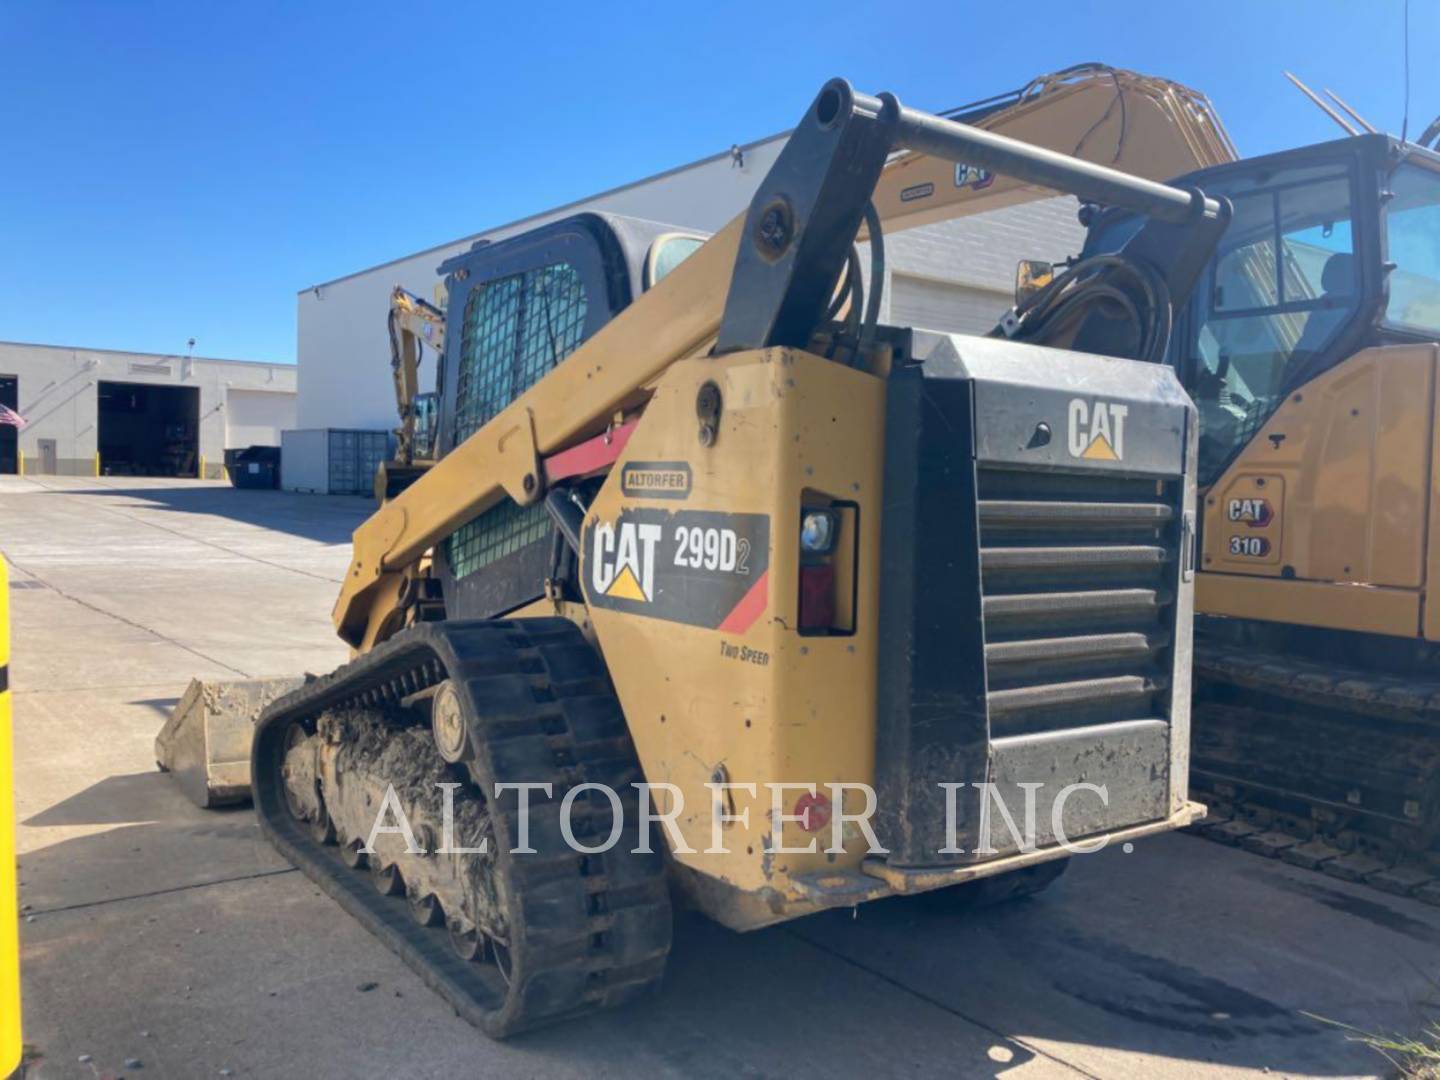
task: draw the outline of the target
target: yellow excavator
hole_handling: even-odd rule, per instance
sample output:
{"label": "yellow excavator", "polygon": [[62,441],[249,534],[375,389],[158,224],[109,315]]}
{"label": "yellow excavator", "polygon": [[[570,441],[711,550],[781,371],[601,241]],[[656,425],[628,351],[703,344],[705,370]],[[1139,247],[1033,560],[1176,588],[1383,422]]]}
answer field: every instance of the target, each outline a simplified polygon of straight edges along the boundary
{"label": "yellow excavator", "polygon": [[[1207,168],[1175,180],[1230,199],[1235,214],[1189,302],[1175,305],[1175,326],[1165,358],[1199,406],[1200,557],[1191,776],[1212,811],[1204,830],[1215,839],[1335,876],[1440,904],[1440,479],[1440,156],[1434,148],[1440,124],[1412,143],[1378,132],[1336,97],[1332,109],[1292,77],[1347,133],[1339,140]],[[1122,248],[1144,219],[1125,211],[1094,206],[1079,266]],[[1045,327],[1054,286],[1022,299],[1006,331],[1013,340],[1065,342]],[[1045,280],[1054,267],[1028,267],[1024,276]]]}
{"label": "yellow excavator", "polygon": [[[497,1037],[625,1001],[658,983],[669,951],[672,896],[738,931],[895,895],[954,887],[970,903],[1024,896],[1053,882],[1076,849],[1187,826],[1204,812],[1188,795],[1196,416],[1173,371],[1153,362],[1229,219],[1229,203],[1148,179],[1232,160],[1234,151],[1204,97],[1162,80],[1086,64],[946,117],[926,114],[833,80],[820,90],[744,213],[711,238],[616,215],[585,213],[448,259],[436,305],[397,292],[390,320],[401,425],[398,454],[376,483],[382,505],[358,530],[333,620],[354,658],[331,675],[232,695],[236,702],[270,699],[252,733],[250,789],[262,827],[281,852],[412,967],[466,1019]],[[1144,224],[1064,283],[1065,350],[879,323],[888,233],[1059,193],[1135,212]],[[183,767],[197,802],[237,796],[234,726],[250,720],[200,686],[156,742],[162,764]],[[418,392],[425,344],[437,354],[433,397]]]}

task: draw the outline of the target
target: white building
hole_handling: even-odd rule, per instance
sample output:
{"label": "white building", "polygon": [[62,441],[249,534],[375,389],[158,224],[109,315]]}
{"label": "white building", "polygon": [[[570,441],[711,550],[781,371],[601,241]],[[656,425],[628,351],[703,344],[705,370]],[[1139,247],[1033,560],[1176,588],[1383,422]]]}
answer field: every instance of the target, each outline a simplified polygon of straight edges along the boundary
{"label": "white building", "polygon": [[296,369],[293,365],[0,342],[0,403],[18,412],[27,421],[24,429],[0,425],[0,473],[83,475],[223,476],[224,450],[255,445],[280,445],[280,431],[296,425]]}
{"label": "white building", "polygon": [[[391,289],[398,284],[427,299],[432,296],[440,263],[481,239],[498,240],[585,210],[607,211],[706,232],[716,231],[744,209],[789,136],[784,133],[741,148],[740,165],[730,150],[610,191],[302,290],[298,296],[299,428],[391,429],[397,424],[386,322]],[[1013,301],[1014,268],[1019,258],[1062,258],[1078,250],[1084,234],[1076,219],[1077,202],[1066,196],[896,233],[886,239],[887,267],[881,321],[930,329],[980,333],[990,330]],[[435,370],[422,371],[422,388],[430,388]]]}

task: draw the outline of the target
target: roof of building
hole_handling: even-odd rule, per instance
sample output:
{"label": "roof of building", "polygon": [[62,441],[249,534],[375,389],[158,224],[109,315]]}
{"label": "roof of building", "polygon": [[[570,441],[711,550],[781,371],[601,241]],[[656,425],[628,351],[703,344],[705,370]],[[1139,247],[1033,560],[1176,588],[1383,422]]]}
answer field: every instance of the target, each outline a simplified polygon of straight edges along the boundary
{"label": "roof of building", "polygon": [[182,355],[177,353],[164,354],[79,345],[68,345],[0,340],[0,347],[32,348],[74,352],[89,352],[132,357],[156,361],[188,360],[194,362],[234,364],[277,367],[296,367],[295,361],[275,360],[271,361]]}

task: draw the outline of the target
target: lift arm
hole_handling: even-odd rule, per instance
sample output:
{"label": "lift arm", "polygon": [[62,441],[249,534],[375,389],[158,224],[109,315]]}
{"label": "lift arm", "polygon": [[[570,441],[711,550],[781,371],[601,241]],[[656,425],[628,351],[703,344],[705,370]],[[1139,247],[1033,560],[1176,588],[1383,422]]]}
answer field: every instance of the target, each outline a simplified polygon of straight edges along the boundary
{"label": "lift arm", "polygon": [[[1208,258],[1221,214],[1213,200],[1119,171],[1097,159],[1126,164],[1148,175],[1175,175],[1234,157],[1233,147],[1202,96],[1171,84],[1130,73],[1088,67],[1050,77],[1017,93],[1017,101],[979,118],[982,128],[904,108],[894,98],[857,95],[839,79],[822,90],[744,215],[739,216],[542,379],[355,531],[352,562],[332,614],[340,637],[359,649],[373,645],[404,570],[444,537],[506,497],[525,505],[543,498],[541,458],[603,430],[620,406],[677,360],[711,350],[803,342],[830,298],[844,254],[860,229],[866,199],[874,201],[887,232],[1065,192],[1134,210],[1174,224],[1169,242],[1183,250],[1186,265]],[[793,180],[809,188],[776,216],[775,198]],[[843,130],[853,159],[836,158],[833,140]],[[993,184],[954,182],[982,172],[998,177]],[[756,248],[782,235],[780,256]],[[923,198],[904,194],[917,183],[935,185]],[[1059,122],[1041,103],[1054,101],[1068,119]],[[1010,132],[1024,132],[1034,143],[1017,142]],[[1186,244],[1192,232],[1209,243]]]}

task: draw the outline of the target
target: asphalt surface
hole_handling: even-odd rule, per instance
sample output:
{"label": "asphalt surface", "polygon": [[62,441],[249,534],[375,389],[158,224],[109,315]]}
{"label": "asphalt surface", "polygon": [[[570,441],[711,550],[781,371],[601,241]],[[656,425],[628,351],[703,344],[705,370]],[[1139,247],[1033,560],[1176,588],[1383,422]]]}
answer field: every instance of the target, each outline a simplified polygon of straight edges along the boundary
{"label": "asphalt surface", "polygon": [[0,547],[11,566],[25,1025],[32,1077],[559,1077],[969,1076],[1126,1078],[1383,1075],[1386,1063],[1345,1030],[1414,1031],[1435,1018],[1440,996],[1440,911],[1178,834],[1083,858],[1044,896],[980,914],[958,912],[944,894],[880,902],[741,936],[689,915],[679,917],[668,979],[659,995],[621,1011],[497,1044],[476,1033],[264,842],[249,811],[201,812],[153,765],[153,737],[190,679],[325,672],[346,658],[327,620],[355,526],[370,509],[365,500],[240,491],[184,481],[0,477]]}

